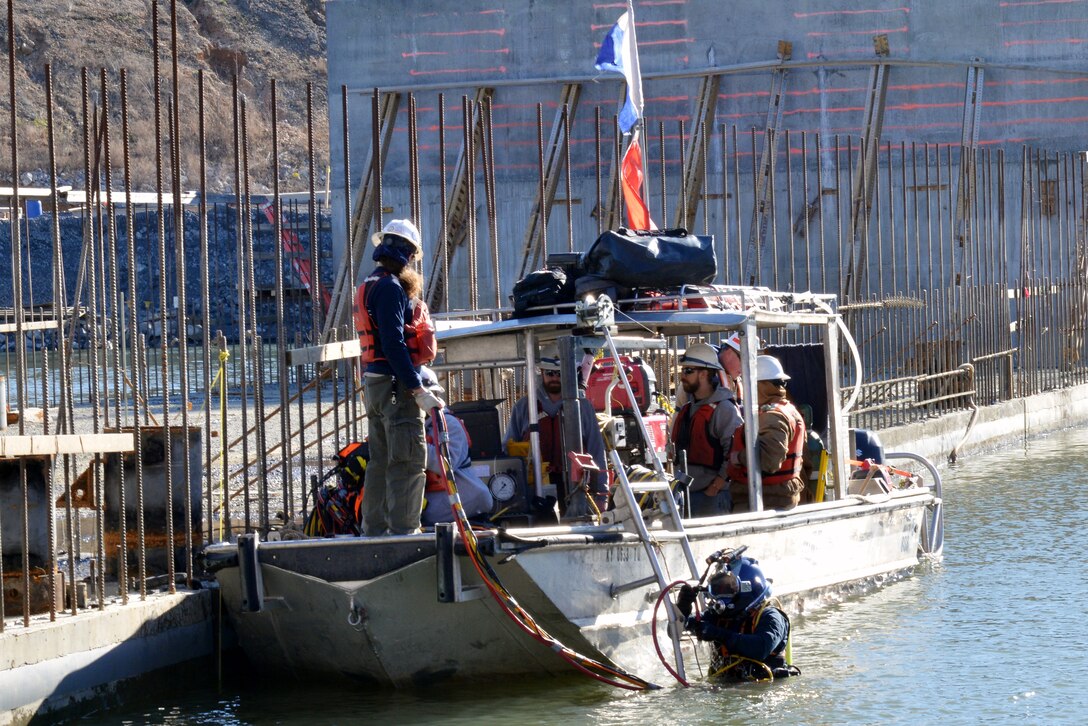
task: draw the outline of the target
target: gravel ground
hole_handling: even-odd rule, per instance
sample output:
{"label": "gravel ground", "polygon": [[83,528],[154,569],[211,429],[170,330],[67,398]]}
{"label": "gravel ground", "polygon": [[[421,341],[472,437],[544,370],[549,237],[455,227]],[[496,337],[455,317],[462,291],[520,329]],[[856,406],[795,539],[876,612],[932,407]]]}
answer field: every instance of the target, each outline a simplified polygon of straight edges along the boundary
{"label": "gravel ground", "polygon": [[[201,502],[206,504],[210,480],[215,531],[218,539],[218,521],[223,495],[223,470],[222,445],[225,438],[230,447],[226,457],[231,518],[237,533],[245,520],[247,480],[250,522],[256,527],[261,515],[260,496],[262,488],[267,492],[268,512],[275,527],[283,523],[287,494],[291,495],[291,513],[297,515],[302,511],[304,484],[313,474],[328,471],[334,463],[334,454],[344,444],[366,435],[365,418],[361,419],[353,432],[346,422],[351,418],[349,408],[342,399],[334,412],[331,386],[325,385],[321,393],[321,432],[324,442],[318,450],[317,402],[313,391],[306,393],[301,410],[297,401],[291,401],[289,410],[290,452],[287,478],[282,464],[281,441],[281,416],[277,407],[278,392],[269,390],[264,406],[266,421],[264,426],[265,454],[260,456],[257,407],[251,395],[244,406],[240,397],[229,397],[226,409],[226,436],[222,435],[224,418],[216,398],[212,398],[211,437],[207,437],[203,400],[192,403],[188,416],[188,426],[201,428],[201,438],[211,449],[200,457],[201,467],[190,474],[191,481],[198,482]],[[94,409],[90,406],[79,406],[74,412],[74,432],[94,433]],[[21,431],[26,435],[38,435],[47,432],[42,409],[29,409]],[[150,403],[153,421],[144,428],[161,429],[165,418],[161,399]],[[168,420],[171,428],[181,426],[183,421],[180,401],[174,401],[169,411]],[[117,428],[112,404],[108,416],[99,413],[99,430],[108,432]],[[93,460],[90,454],[74,455],[73,475],[87,470]],[[58,467],[52,489],[56,497],[65,491],[62,468]],[[183,476],[181,451],[176,448],[173,464],[176,482]],[[122,408],[121,421],[123,428],[132,426],[131,402]],[[48,432],[57,433],[56,408],[50,411]],[[19,424],[12,423],[5,435],[19,435]],[[263,472],[267,487],[259,486],[263,465],[268,469]],[[306,422],[306,428],[300,437],[300,419]],[[362,414],[363,404],[360,396],[356,409]],[[207,469],[207,453],[212,457],[211,468]],[[300,450],[305,443],[305,458]]]}

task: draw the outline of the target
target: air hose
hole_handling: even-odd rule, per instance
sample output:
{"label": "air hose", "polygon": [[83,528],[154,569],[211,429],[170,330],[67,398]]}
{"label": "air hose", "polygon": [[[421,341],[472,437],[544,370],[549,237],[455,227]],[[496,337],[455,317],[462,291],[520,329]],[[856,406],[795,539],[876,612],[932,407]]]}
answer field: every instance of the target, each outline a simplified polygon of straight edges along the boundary
{"label": "air hose", "polygon": [[657,633],[657,624],[658,612],[662,603],[673,588],[687,584],[682,580],[678,580],[669,584],[659,595],[655,603],[651,623],[651,630],[654,647],[659,659],[668,672],[684,687],[690,687],[690,683],[679,674],[670,664],[660,646]]}
{"label": "air hose", "polygon": [[449,437],[443,412],[439,407],[431,410],[432,424],[440,466],[458,531],[469,557],[478,575],[502,610],[523,631],[535,640],[553,651],[577,670],[599,681],[618,688],[637,691],[656,689],[660,686],[584,655],[565,645],[545,630],[516,600],[500,581],[492,566],[479,551],[477,538],[464,512],[458,495],[449,453]]}
{"label": "air hose", "polygon": [[[654,606],[651,623],[651,629],[654,646],[659,659],[668,672],[684,687],[690,687],[690,683],[681,676],[669,663],[660,646],[657,635],[657,617],[661,605],[675,587],[686,584],[685,580],[678,580],[671,583],[662,590],[657,599]],[[734,550],[720,550],[713,553],[706,559],[707,566],[694,588],[698,592],[703,591],[703,587],[713,565],[721,563],[727,566],[742,555],[747,549],[747,545],[743,545]],[[699,608],[696,602],[694,607]]]}
{"label": "air hose", "polygon": [[860,395],[862,383],[862,363],[860,355],[852,335],[840,316],[829,306],[817,298],[812,299],[813,304],[831,315],[835,315],[835,321],[851,354],[855,364],[855,379],[850,397],[842,406],[841,415],[845,416],[851,411]]}

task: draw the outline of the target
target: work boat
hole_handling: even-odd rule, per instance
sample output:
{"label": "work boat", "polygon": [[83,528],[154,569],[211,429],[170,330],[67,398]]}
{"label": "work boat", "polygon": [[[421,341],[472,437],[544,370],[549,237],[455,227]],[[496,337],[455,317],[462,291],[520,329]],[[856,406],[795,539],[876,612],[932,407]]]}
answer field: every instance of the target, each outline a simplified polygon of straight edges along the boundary
{"label": "work boat", "polygon": [[[774,593],[791,613],[806,612],[905,575],[925,560],[940,557],[943,535],[939,474],[929,462],[915,454],[888,452],[858,462],[845,416],[860,381],[860,360],[830,296],[774,293],[758,288],[715,288],[712,295],[614,302],[604,297],[514,320],[496,312],[440,320],[438,368],[481,382],[499,370],[523,375],[527,390],[535,390],[537,347],[558,343],[564,400],[584,395],[577,382],[578,361],[587,350],[614,361],[636,356],[675,364],[677,351],[694,340],[740,334],[743,401],[757,401],[754,371],[758,347],[773,339],[799,341],[800,357],[774,347],[784,362],[806,370],[789,381],[792,399],[811,408],[825,444],[813,501],[787,511],[763,511],[758,472],[749,484],[752,512],[702,518],[684,517],[677,493],[684,480],[665,469],[663,415],[631,406],[612,417],[612,402],[634,402],[638,395],[624,366],[615,364],[606,397],[607,454],[614,479],[611,508],[578,521],[563,521],[537,506],[547,496],[536,433],[532,433],[529,459],[494,457],[478,462],[497,499],[500,526],[485,530],[443,525],[418,535],[260,541],[253,535],[209,547],[205,553],[242,648],[256,665],[300,674],[349,676],[408,688],[447,679],[582,671],[626,688],[666,682],[668,669],[694,676],[696,644],[677,627],[674,607],[662,594],[677,580],[698,580],[715,556],[744,547],[772,579]],[[564,417],[563,442],[580,441],[577,415]],[[855,384],[840,390],[840,363],[852,361]],[[757,412],[744,406],[746,430],[757,430]],[[748,437],[748,461],[756,460],[753,437]],[[579,481],[573,456],[567,481]]]}

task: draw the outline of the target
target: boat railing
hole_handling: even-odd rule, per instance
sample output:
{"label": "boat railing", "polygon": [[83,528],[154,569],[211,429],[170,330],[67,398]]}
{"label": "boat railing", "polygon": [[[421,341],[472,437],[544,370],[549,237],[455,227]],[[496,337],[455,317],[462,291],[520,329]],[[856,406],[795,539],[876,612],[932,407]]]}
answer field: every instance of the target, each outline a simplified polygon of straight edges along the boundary
{"label": "boat railing", "polygon": [[884,456],[885,461],[908,460],[920,465],[929,474],[929,482],[922,482],[931,488],[934,496],[934,500],[928,511],[928,517],[924,520],[920,538],[920,547],[924,553],[933,557],[939,557],[943,548],[943,514],[942,481],[940,473],[934,464],[925,457],[912,452],[886,452]]}
{"label": "boat railing", "polygon": [[[748,311],[756,310],[779,313],[803,312],[828,314],[837,310],[837,296],[833,294],[821,294],[809,292],[782,292],[763,287],[725,285],[703,286],[685,285],[678,292],[665,294],[646,290],[638,290],[615,301],[618,314],[629,312],[725,310]],[[487,309],[450,311],[434,314],[434,318],[452,325],[459,323],[497,321],[513,317],[514,310],[511,306]],[[534,315],[555,314],[575,314],[579,302],[572,301],[553,305],[535,306],[526,310]]]}
{"label": "boat railing", "polygon": [[918,375],[906,376],[863,383],[857,405],[850,410],[853,421],[866,427],[882,427],[901,424],[955,411],[973,409],[976,390],[974,368],[971,364],[962,364],[954,369]]}
{"label": "boat railing", "polygon": [[432,313],[432,317],[437,321],[464,322],[494,322],[509,318],[513,312],[513,308],[505,307],[489,308],[471,310],[456,310],[439,313]]}

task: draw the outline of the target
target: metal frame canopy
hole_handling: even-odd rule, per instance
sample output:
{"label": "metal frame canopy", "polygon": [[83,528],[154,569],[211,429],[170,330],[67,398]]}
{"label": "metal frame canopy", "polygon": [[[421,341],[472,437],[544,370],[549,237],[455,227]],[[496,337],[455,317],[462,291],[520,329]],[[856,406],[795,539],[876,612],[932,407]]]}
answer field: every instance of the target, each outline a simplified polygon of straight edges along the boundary
{"label": "metal frame canopy", "polygon": [[[760,328],[820,328],[826,367],[826,389],[829,417],[829,451],[839,498],[844,496],[846,478],[845,435],[840,392],[838,356],[840,320],[833,295],[774,293],[762,289],[736,288],[740,310],[693,309],[638,311],[614,310],[614,318],[607,326],[609,347],[634,350],[666,347],[668,338],[737,331],[741,333],[743,397],[747,401],[758,400],[755,371]],[[437,321],[437,338],[444,357],[434,368],[448,370],[525,366],[530,390],[535,387],[534,368],[539,343],[559,340],[561,358],[570,358],[574,347],[600,336],[602,328],[588,327],[585,317],[574,312],[560,312],[561,306],[539,316],[501,320],[480,320],[480,315],[444,316]],[[762,510],[762,488],[758,471],[752,472],[749,483],[752,510]],[[745,406],[742,414],[747,430],[759,430],[757,407]],[[757,461],[755,437],[747,437],[748,461]],[[534,434],[531,438],[534,466],[539,463],[539,446]],[[535,397],[529,395],[530,417],[536,420]],[[487,315],[496,316],[502,311],[490,311]]]}
{"label": "metal frame canopy", "polygon": [[[750,323],[758,329],[789,327],[824,327],[837,319],[834,295],[774,293],[756,288],[735,288],[740,310],[717,310],[704,308],[675,310],[615,311],[614,335],[637,337],[648,341],[669,337],[701,335],[743,329]],[[445,359],[439,367],[515,365],[524,361],[527,350],[523,342],[529,332],[538,344],[576,333],[586,325],[573,311],[567,313],[560,305],[550,313],[532,317],[501,320],[481,320],[479,314],[437,316],[436,321],[438,346],[445,351]]]}

